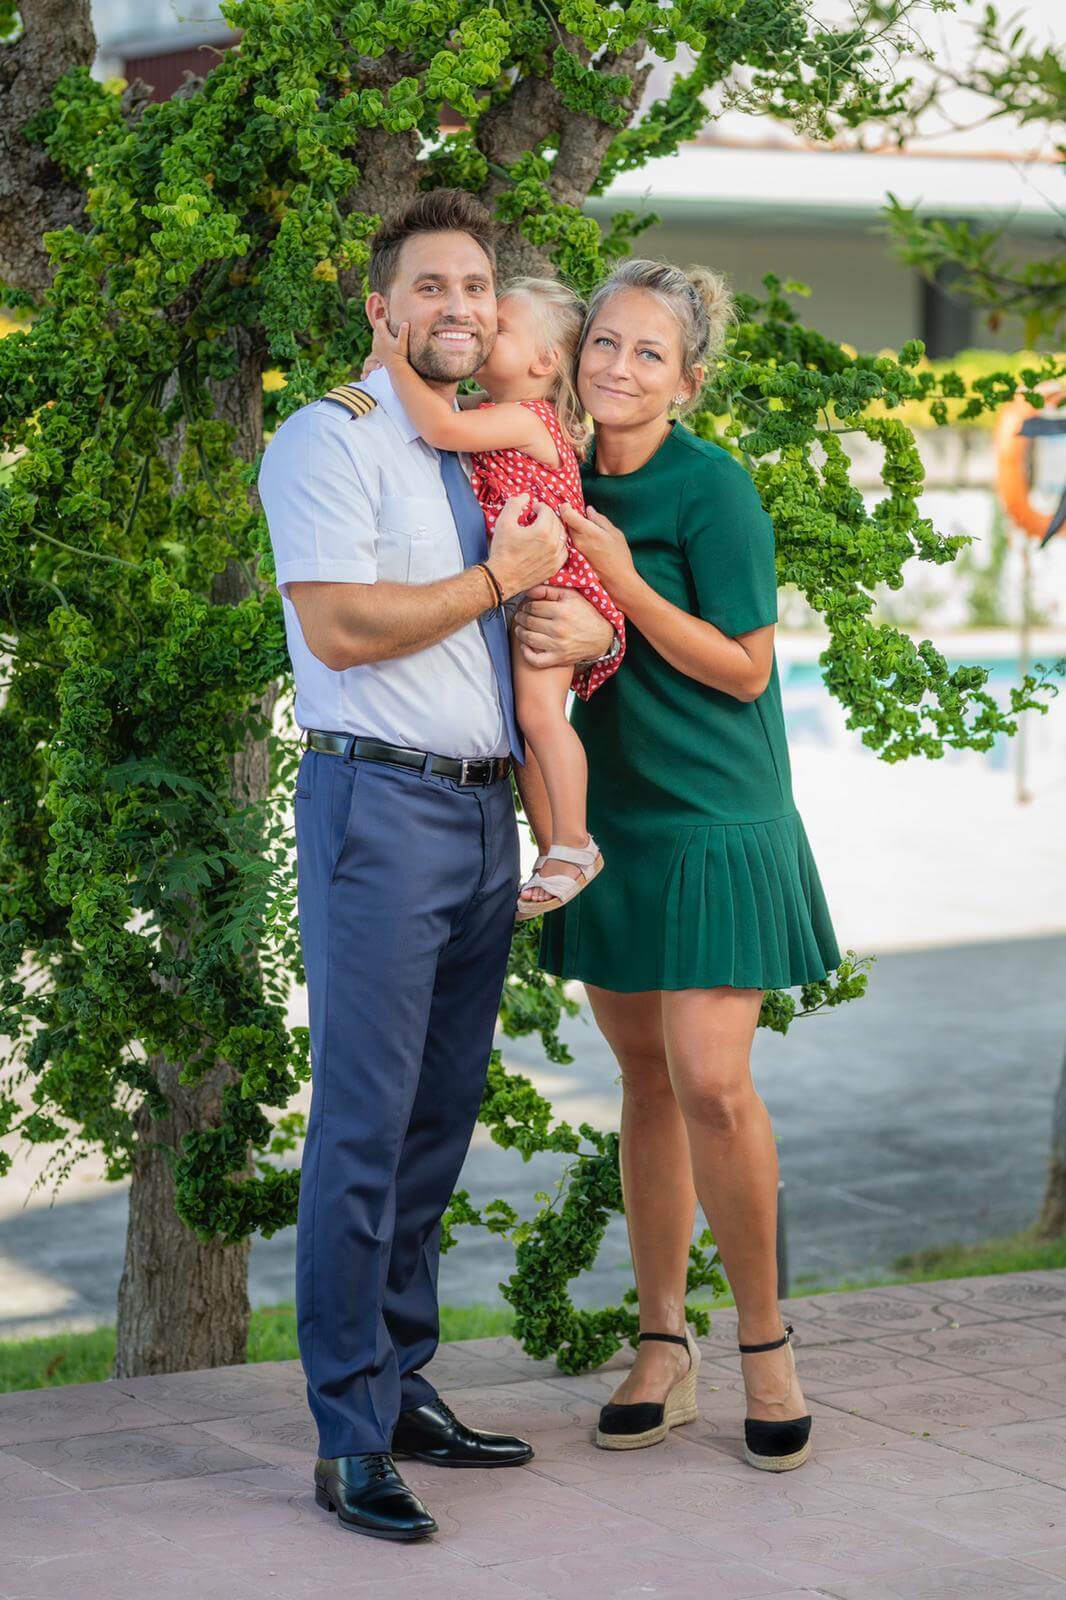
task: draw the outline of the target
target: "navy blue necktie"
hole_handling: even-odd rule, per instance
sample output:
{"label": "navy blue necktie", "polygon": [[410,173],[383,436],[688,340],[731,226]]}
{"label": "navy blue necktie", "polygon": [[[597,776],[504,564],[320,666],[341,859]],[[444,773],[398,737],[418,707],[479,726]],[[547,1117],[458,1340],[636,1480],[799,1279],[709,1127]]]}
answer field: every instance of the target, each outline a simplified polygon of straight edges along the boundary
{"label": "navy blue necktie", "polygon": [[[488,542],[483,511],[454,451],[438,450],[442,478],[457,530],[465,565],[470,566],[487,558]],[[525,760],[525,746],[515,718],[510,652],[506,615],[501,605],[477,618],[496,676],[502,713],[512,756],[522,765]]]}

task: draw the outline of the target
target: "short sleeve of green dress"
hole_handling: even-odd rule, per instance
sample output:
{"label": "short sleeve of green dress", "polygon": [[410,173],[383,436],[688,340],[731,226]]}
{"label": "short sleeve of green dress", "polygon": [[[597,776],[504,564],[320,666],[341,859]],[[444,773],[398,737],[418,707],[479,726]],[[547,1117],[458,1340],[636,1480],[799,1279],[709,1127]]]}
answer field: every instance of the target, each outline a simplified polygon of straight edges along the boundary
{"label": "short sleeve of green dress", "polygon": [[[627,651],[619,670],[586,701],[574,700],[570,720],[582,739],[589,762],[588,827],[604,851],[605,869],[570,904],[543,916],[539,961],[544,970],[619,992],[716,986],[784,988],[826,977],[841,959],[813,855],[794,801],[776,655],[767,688],[747,703],[674,669],[627,618]],[[774,533],[749,474],[728,452],[677,423],[645,465],[628,474],[599,475],[591,465],[581,470],[585,498],[623,531],[642,579],[670,602],[735,637],[778,620]]]}

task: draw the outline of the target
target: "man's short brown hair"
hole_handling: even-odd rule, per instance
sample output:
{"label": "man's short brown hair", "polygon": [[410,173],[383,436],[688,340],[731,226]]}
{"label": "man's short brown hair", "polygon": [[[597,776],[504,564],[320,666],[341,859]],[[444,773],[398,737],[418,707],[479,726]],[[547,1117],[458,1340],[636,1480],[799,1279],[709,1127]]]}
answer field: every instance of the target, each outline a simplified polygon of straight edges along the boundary
{"label": "man's short brown hair", "polygon": [[464,189],[438,188],[421,194],[397,217],[384,223],[372,238],[368,277],[371,292],[387,295],[395,277],[401,248],[406,239],[420,233],[447,231],[460,231],[469,234],[483,251],[491,264],[493,279],[496,271],[495,244],[495,225],[489,211],[477,198]]}

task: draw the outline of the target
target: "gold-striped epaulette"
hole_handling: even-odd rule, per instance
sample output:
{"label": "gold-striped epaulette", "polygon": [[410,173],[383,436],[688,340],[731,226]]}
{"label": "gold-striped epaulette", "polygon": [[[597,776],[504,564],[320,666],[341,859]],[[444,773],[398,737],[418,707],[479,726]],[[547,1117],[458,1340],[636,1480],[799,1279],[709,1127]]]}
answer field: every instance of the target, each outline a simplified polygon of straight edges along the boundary
{"label": "gold-striped epaulette", "polygon": [[344,407],[355,417],[365,416],[376,407],[377,403],[373,396],[351,384],[346,383],[333,388],[322,398],[336,402]]}

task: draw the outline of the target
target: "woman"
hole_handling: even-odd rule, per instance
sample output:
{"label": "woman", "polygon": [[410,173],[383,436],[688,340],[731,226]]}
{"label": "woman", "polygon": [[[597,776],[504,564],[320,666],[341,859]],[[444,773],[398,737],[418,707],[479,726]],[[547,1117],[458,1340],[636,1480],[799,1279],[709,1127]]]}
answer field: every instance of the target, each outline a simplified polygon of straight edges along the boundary
{"label": "woman", "polygon": [[[595,291],[579,346],[578,391],[595,424],[595,443],[581,472],[588,517],[564,508],[564,521],[627,619],[627,660],[594,697],[571,710],[589,762],[588,824],[610,865],[573,901],[543,917],[540,959],[545,971],[583,981],[597,1023],[623,1072],[620,1166],[639,1299],[641,1338],[633,1368],[601,1414],[596,1443],[610,1449],[657,1443],[674,1423],[694,1418],[698,1349],[684,1320],[686,1271],[697,1197],[711,1225],[735,1301],[747,1403],[744,1455],[753,1466],[780,1472],[808,1458],[810,1422],[778,1303],[776,1264],[777,1155],[769,1115],[751,1080],[749,1055],[765,989],[823,979],[841,960],[814,861],[793,796],[774,645],[777,604],[773,530],[747,471],[725,449],[700,439],[668,413],[692,406],[732,313],[722,279],[704,270],[628,259]],[[536,625],[551,600],[529,599],[515,627],[532,660],[546,642]],[[551,841],[540,796],[526,796],[541,853]]]}

